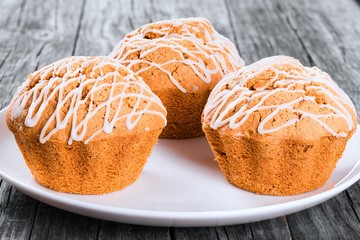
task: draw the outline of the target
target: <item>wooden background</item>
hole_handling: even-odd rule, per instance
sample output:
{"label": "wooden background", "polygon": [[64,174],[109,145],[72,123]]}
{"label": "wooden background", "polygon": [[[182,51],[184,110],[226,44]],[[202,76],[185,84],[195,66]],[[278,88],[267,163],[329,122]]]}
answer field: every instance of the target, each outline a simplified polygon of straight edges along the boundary
{"label": "wooden background", "polygon": [[[109,53],[115,44],[128,32],[148,22],[179,17],[202,16],[208,18],[217,30],[235,42],[243,58],[248,64],[264,57],[279,54],[285,54],[298,58],[304,65],[315,65],[328,72],[351,97],[359,113],[360,103],[360,0],[334,0],[268,1],[252,0],[248,1],[224,0],[187,0],[175,1],[155,0],[151,1],[137,0],[116,1],[112,0],[98,1],[83,0],[79,1],[65,0],[36,1],[28,0],[0,0],[0,109],[7,106],[16,89],[29,73],[58,59],[72,55],[103,55]],[[57,209],[30,198],[10,186],[4,181],[0,180],[0,239],[7,239],[182,239],[319,239],[360,239],[360,189],[358,183],[329,201],[307,210],[295,214],[260,222],[240,225],[203,228],[170,228],[148,227],[116,223],[81,216]]]}

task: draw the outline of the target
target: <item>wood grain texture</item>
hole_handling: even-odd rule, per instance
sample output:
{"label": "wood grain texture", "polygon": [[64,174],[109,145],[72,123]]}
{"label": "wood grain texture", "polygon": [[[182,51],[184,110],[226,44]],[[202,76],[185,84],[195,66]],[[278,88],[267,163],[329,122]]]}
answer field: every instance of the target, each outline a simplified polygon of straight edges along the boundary
{"label": "wood grain texture", "polygon": [[169,229],[164,227],[153,227],[136,225],[124,224],[117,223],[106,221],[102,221],[99,230],[98,235],[98,239],[104,239],[102,240],[113,239],[126,240],[137,239],[142,240],[140,239],[159,240],[166,240],[171,239]]}
{"label": "wood grain texture", "polygon": [[247,1],[225,0],[227,8],[229,12],[230,20],[235,27],[234,29],[237,42],[241,49],[241,55],[247,64],[249,64],[262,58],[274,55],[289,55],[299,59],[304,65],[311,65],[304,50],[296,35],[286,21],[284,17],[280,15],[273,1],[267,0],[263,1],[261,0]]}
{"label": "wood grain texture", "polygon": [[360,108],[360,83],[359,79],[360,69],[360,65],[359,61],[360,57],[359,49],[360,45],[360,27],[359,23],[360,15],[360,7],[356,2],[352,1],[340,2],[335,0],[325,1],[320,1],[316,4],[309,0],[303,0],[296,3],[289,1],[279,1],[276,5],[279,11],[286,19],[286,20],[298,37],[312,62],[321,69],[329,73],[339,85],[352,99],[355,105],[359,116]]}
{"label": "wood grain texture", "polygon": [[[345,191],[336,197],[324,203],[312,208],[311,210],[306,210],[299,213],[287,216],[289,227],[291,229],[292,237],[295,239],[331,239],[335,236],[341,236],[341,239],[360,239],[360,225],[349,200],[347,197]],[[312,232],[311,236],[307,236],[309,232]]]}
{"label": "wood grain texture", "polygon": [[285,217],[279,217],[279,218],[258,222],[248,224],[228,226],[221,227],[217,228],[218,232],[219,239],[239,240],[246,239],[283,239],[281,240],[292,239],[289,231],[287,222]]}
{"label": "wood grain texture", "polygon": [[[8,13],[9,17],[0,25],[3,25],[0,30],[0,43],[1,49],[0,54],[1,71],[0,76],[2,92],[0,90],[1,104],[1,109],[8,104],[16,89],[29,73],[40,67],[44,66],[63,57],[72,55],[77,33],[77,24],[81,15],[82,5],[81,0],[74,3],[70,1],[58,1],[54,0],[45,2],[41,1],[28,1],[19,2],[16,6],[14,1],[1,1],[1,4],[13,6],[14,9],[21,8],[14,12],[19,12],[19,16],[14,19],[11,8]],[[72,8],[67,7],[72,4]],[[2,5],[0,8],[6,7]]]}
{"label": "wood grain texture", "polygon": [[179,240],[188,240],[192,239],[205,240],[215,240],[219,239],[217,228],[203,227],[199,227],[197,228],[173,228],[171,229],[171,233],[172,239]]}
{"label": "wood grain texture", "polygon": [[67,239],[85,239],[89,240],[93,239],[97,239],[98,229],[100,220],[79,215],[67,212],[50,206],[40,202],[38,205],[33,224],[30,239],[36,240],[37,239],[60,239],[58,240]]}
{"label": "wood grain texture", "polygon": [[[1,0],[0,5],[0,109],[7,106],[18,85],[24,80],[27,74],[58,59],[71,55],[107,55],[126,33],[149,22],[173,18],[197,16],[207,17],[218,31],[234,41],[245,61],[249,63],[271,55],[284,54],[296,57],[305,65],[316,65],[328,72],[350,96],[360,113],[360,26],[358,22],[360,18],[360,5],[352,0],[339,1],[335,0],[323,1],[304,0],[298,1],[263,0],[245,1],[228,0],[218,1],[197,0],[169,1],[158,0],[144,1],[140,0],[102,1],[83,0],[79,1],[61,1]],[[140,226],[103,221],[74,214],[46,205],[24,195],[0,179],[0,239],[170,239],[330,239],[334,238],[349,239],[360,239],[360,185],[356,184],[352,187],[331,200],[312,208],[292,215],[255,223],[211,228],[165,228]]]}
{"label": "wood grain texture", "polygon": [[31,234],[35,217],[37,206],[39,203],[35,200],[13,189],[11,189],[6,202],[6,206],[2,209],[0,217],[0,239],[29,239]]}

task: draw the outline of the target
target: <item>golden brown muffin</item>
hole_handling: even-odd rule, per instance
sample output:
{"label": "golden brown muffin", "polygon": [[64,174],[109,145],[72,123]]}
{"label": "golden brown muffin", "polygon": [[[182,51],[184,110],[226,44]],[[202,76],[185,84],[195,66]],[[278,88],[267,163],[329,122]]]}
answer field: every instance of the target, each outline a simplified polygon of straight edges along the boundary
{"label": "golden brown muffin", "polygon": [[119,60],[130,68],[141,77],[149,85],[153,92],[159,96],[168,112],[167,119],[168,123],[160,136],[164,138],[189,138],[203,135],[201,124],[201,113],[211,91],[218,81],[225,75],[240,68],[244,63],[231,41],[215,31],[208,20],[201,18],[188,18],[157,22],[145,25],[128,34],[124,38],[109,56]]}
{"label": "golden brown muffin", "polygon": [[136,78],[131,70],[121,65],[119,61],[105,57],[69,57],[47,66],[29,75],[15,95],[7,111],[6,120],[9,128],[13,133],[26,162],[34,177],[41,185],[62,192],[85,194],[99,194],[106,193],[121,189],[131,184],[137,179],[159,136],[166,123],[166,111],[160,100],[143,81]]}
{"label": "golden brown muffin", "polygon": [[227,76],[214,88],[204,109],[203,116],[203,128],[221,170],[230,182],[240,188],[260,194],[279,195],[293,195],[316,189],[325,183],[333,171],[345,148],[347,142],[357,128],[355,108],[350,99],[336,84],[329,75],[315,67],[305,67],[296,59],[284,56],[276,56],[263,59]]}

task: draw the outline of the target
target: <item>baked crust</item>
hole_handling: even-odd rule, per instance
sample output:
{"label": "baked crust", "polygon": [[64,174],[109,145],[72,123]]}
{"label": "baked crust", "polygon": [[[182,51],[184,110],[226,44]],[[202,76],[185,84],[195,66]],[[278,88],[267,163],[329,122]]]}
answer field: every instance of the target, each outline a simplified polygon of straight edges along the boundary
{"label": "baked crust", "polygon": [[315,67],[311,68],[302,66],[298,60],[283,55],[263,59],[236,72],[227,76],[214,88],[204,109],[202,122],[204,131],[221,170],[229,181],[239,187],[259,194],[282,195],[293,195],[316,189],[325,183],[333,171],[345,148],[347,142],[355,131],[357,126],[356,114],[352,102],[327,74]]}
{"label": "baked crust", "polygon": [[84,194],[100,194],[118,190],[127,186],[137,179],[157,140],[159,135],[166,123],[166,111],[160,100],[149,88],[144,82],[136,78],[131,70],[121,65],[118,61],[105,57],[70,57],[61,60],[32,73],[16,93],[7,111],[6,121],[9,128],[13,133],[26,162],[36,180],[41,184],[57,191]]}
{"label": "baked crust", "polygon": [[219,80],[227,74],[240,68],[244,63],[231,41],[215,31],[208,20],[201,18],[186,18],[167,21],[157,22],[145,25],[127,35],[115,48],[109,56],[119,60],[130,68],[144,80],[163,102],[168,112],[168,124],[160,136],[164,138],[187,138],[203,135],[201,127],[201,113],[210,92]]}

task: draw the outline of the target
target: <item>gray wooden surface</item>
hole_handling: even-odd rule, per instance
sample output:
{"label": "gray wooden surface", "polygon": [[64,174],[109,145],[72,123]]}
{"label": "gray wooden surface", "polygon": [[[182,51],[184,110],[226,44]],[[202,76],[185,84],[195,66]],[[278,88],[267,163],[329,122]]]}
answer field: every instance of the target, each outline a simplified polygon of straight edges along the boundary
{"label": "gray wooden surface", "polygon": [[[154,0],[150,1],[136,0],[115,1],[111,0],[98,1],[86,0],[77,1],[65,0],[36,1],[30,0],[0,0],[0,109],[7,106],[18,85],[24,80],[27,74],[58,59],[71,55],[105,55],[128,32],[141,25],[153,21],[180,17],[201,16],[208,18],[217,30],[234,41],[246,62],[250,63],[263,57],[279,54],[291,55],[301,60],[305,65],[315,65],[328,72],[351,97],[359,114],[360,110],[360,0],[303,0],[299,1],[263,0],[240,1],[232,0],[186,0],[176,1]],[[0,179],[0,239],[196,239],[360,239],[360,187],[358,183],[331,200],[310,209],[279,218],[248,224],[218,227],[190,228],[171,228],[149,227],[116,223],[90,218],[74,214],[52,207],[26,196]]]}

